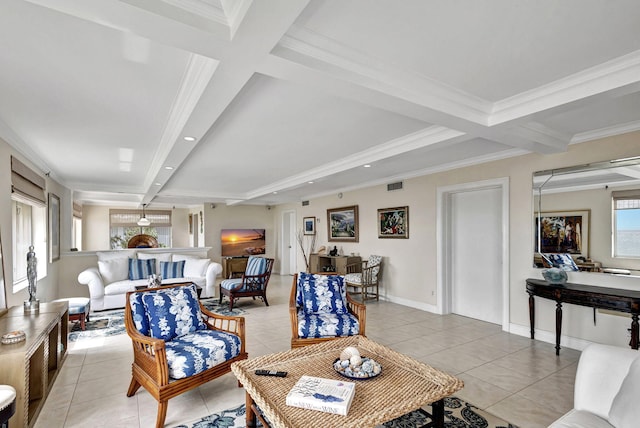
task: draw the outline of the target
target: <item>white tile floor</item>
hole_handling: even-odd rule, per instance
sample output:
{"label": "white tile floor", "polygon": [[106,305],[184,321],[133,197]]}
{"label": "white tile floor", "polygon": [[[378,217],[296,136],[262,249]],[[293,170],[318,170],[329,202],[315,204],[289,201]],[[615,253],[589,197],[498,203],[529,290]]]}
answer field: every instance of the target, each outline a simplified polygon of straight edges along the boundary
{"label": "white tile floor", "polygon": [[[367,302],[367,337],[459,377],[465,382],[465,387],[456,395],[521,427],[545,427],[572,407],[574,379],[579,352],[564,347],[560,356],[556,356],[553,345],[502,332],[499,326],[454,315],[441,316],[391,303]],[[35,424],[35,428],[110,427],[145,428],[155,426],[157,402],[142,387],[134,397],[125,397],[129,383],[132,352],[129,337],[125,334],[101,340],[87,340],[70,343],[67,359]],[[267,307],[259,300],[241,299],[236,306],[246,310],[247,348],[250,357],[290,349],[290,324],[288,312],[288,298],[292,278],[272,275],[268,293],[271,307]],[[234,375],[227,375],[169,401],[166,426],[186,425],[214,412],[244,403],[244,390],[238,387]]]}

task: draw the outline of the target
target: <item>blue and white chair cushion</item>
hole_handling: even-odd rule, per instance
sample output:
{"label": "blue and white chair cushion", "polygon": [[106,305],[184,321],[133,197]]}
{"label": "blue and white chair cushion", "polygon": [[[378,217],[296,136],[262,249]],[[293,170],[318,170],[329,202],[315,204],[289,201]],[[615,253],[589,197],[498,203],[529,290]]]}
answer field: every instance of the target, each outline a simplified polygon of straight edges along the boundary
{"label": "blue and white chair cushion", "polygon": [[[245,269],[245,276],[255,276],[262,275],[266,272],[267,264],[267,260],[262,257],[258,257],[250,256],[247,262],[247,265]],[[232,278],[230,279],[226,279],[221,282],[221,287],[231,291],[245,291],[242,287],[246,287],[246,284],[243,285],[243,278]],[[254,287],[260,285],[253,281],[249,284]]]}
{"label": "blue and white chair cushion", "polygon": [[298,336],[302,338],[342,337],[355,335],[359,334],[359,323],[355,316],[349,313],[341,314],[311,314],[305,313],[302,309],[298,313]]}
{"label": "blue and white chair cushion", "polygon": [[298,285],[297,306],[301,307],[306,314],[344,314],[348,313],[348,309],[346,305],[346,289],[344,285],[344,278],[339,275],[324,275],[312,274],[301,272],[298,277]]}
{"label": "blue and white chair cushion", "polygon": [[226,332],[211,330],[203,330],[177,337],[165,344],[169,376],[173,379],[180,379],[192,376],[240,355],[241,341],[238,336]]}
{"label": "blue and white chair cushion", "polygon": [[[371,270],[371,276],[370,280],[373,282],[377,282],[377,277],[380,269],[380,265],[382,260],[382,256],[375,255],[371,255],[368,259],[366,267],[373,267]],[[350,273],[345,275],[344,279],[346,283],[357,284],[362,284],[362,273]]]}
{"label": "blue and white chair cushion", "polygon": [[[141,293],[141,299],[148,318],[149,331],[148,335],[168,341],[180,336],[199,330],[206,329],[198,302],[196,288],[193,283],[187,286],[162,289]],[[136,313],[134,309],[134,321],[138,326],[135,317]],[[140,326],[144,328],[142,321]]]}

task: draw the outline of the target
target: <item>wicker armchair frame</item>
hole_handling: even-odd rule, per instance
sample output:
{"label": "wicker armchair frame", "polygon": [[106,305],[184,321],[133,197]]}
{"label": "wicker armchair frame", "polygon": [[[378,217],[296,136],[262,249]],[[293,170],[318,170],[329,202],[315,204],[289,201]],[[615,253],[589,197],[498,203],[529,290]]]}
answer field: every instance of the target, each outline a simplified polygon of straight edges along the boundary
{"label": "wicker armchair frame", "polygon": [[[383,265],[382,264],[382,259],[379,264],[373,265],[368,265],[368,260],[364,260],[359,263],[350,264],[346,266],[346,273],[361,273],[362,283],[353,283],[345,281],[345,284],[349,293],[360,297],[361,301],[363,302],[367,300],[379,300],[379,281],[382,276]],[[377,275],[372,274],[375,268],[379,268]],[[369,287],[375,287],[375,291],[369,291]],[[348,290],[352,288],[352,292]]]}
{"label": "wicker armchair frame", "polygon": [[[341,337],[307,338],[303,338],[298,335],[298,308],[296,304],[297,284],[298,274],[294,274],[293,278],[293,282],[290,294],[289,303],[289,311],[291,323],[291,331],[292,335],[291,342],[291,348],[296,348],[340,338]],[[347,292],[347,310],[358,319],[359,325],[359,330],[358,334],[361,336],[365,336],[366,319],[366,305],[351,298]],[[326,273],[317,273],[321,275]]]}
{"label": "wicker armchair frame", "polygon": [[243,297],[253,297],[254,301],[256,297],[260,297],[264,302],[266,306],[269,306],[266,294],[267,288],[271,274],[274,261],[274,258],[265,258],[266,262],[265,273],[258,275],[242,275],[242,280],[239,284],[236,290],[229,290],[219,285],[220,296],[219,299],[219,303],[222,303],[223,298],[226,294],[230,301],[229,306],[230,310],[233,310],[234,300]]}
{"label": "wicker armchair frame", "polygon": [[[127,392],[127,397],[133,396],[142,385],[158,402],[156,428],[164,427],[168,404],[168,400],[225,374],[231,372],[231,364],[237,361],[247,359],[248,355],[245,351],[245,317],[219,315],[208,311],[200,302],[200,307],[208,329],[228,332],[239,336],[241,340],[241,347],[240,354],[234,358],[187,378],[175,380],[169,378],[169,374],[164,340],[152,338],[141,334],[135,327],[129,304],[129,296],[134,293],[144,292],[149,290],[141,290],[127,293],[124,322],[126,330],[132,341],[134,356],[134,360],[132,364],[132,379]],[[180,284],[159,288],[169,288],[181,286],[186,284]]]}

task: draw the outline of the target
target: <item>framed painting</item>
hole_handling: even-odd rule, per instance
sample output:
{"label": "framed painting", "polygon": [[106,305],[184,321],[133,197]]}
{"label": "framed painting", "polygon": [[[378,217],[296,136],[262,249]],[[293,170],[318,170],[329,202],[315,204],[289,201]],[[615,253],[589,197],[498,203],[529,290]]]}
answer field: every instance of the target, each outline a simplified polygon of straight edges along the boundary
{"label": "framed painting", "polygon": [[314,217],[304,217],[303,220],[303,231],[304,235],[315,235],[316,233],[315,225],[316,223],[316,218]]}
{"label": "framed painting", "polygon": [[48,228],[49,235],[48,237],[50,262],[57,261],[60,257],[60,198],[52,193],[48,193]]}
{"label": "framed painting", "polygon": [[328,237],[329,242],[359,242],[358,217],[358,205],[352,206],[329,209],[327,211]]}
{"label": "framed painting", "polygon": [[590,229],[589,224],[590,210],[541,212],[538,219],[538,213],[534,213],[534,225],[535,229],[534,234],[535,238],[534,249],[536,253],[564,253],[569,254],[574,257],[581,257],[588,258],[589,240]]}
{"label": "framed painting", "polygon": [[398,238],[407,239],[409,236],[409,209],[408,205],[403,207],[388,208],[378,209],[378,238]]}

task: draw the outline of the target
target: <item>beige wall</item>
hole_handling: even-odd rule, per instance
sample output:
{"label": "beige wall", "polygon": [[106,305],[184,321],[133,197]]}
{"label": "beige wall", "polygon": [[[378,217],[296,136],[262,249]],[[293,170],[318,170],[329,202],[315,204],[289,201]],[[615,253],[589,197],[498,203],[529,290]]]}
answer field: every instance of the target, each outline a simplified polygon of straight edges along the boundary
{"label": "beige wall", "polygon": [[[437,301],[437,244],[436,223],[438,204],[436,196],[439,187],[505,177],[509,177],[510,199],[509,249],[510,331],[524,336],[528,335],[528,298],[524,284],[527,277],[540,277],[540,270],[532,269],[533,226],[532,172],[542,170],[639,155],[640,132],[570,146],[566,153],[545,156],[533,154],[406,180],[402,191],[386,192],[386,184],[345,193],[342,198],[332,195],[310,200],[309,206],[303,207],[298,203],[282,205],[269,210],[262,206],[230,206],[205,204],[202,210],[204,215],[204,241],[199,245],[212,247],[208,256],[220,262],[220,229],[236,227],[266,228],[267,256],[279,258],[281,244],[279,240],[283,211],[294,210],[299,230],[303,217],[315,216],[321,220],[317,223],[318,244],[327,246],[326,209],[354,205],[359,205],[360,242],[336,244],[345,253],[355,252],[366,258],[370,253],[384,256],[385,269],[382,294],[388,299],[423,309],[433,308]],[[569,346],[580,348],[588,341],[617,344],[626,347],[628,319],[620,316],[598,313],[597,325],[593,325],[592,309],[567,305],[564,312],[563,333]],[[409,239],[378,239],[376,225],[377,208],[409,205]],[[640,288],[640,279],[591,273],[576,272],[570,274],[572,281],[605,286],[625,288]],[[553,341],[555,310],[554,302],[537,299],[537,317],[538,339]],[[4,207],[10,206],[10,195],[3,193],[0,211],[0,225],[5,253],[5,267],[11,267],[10,241],[11,221],[10,211]],[[85,263],[78,254],[75,261],[66,260],[64,253],[62,259],[50,272],[54,272],[78,270]],[[63,199],[63,222],[70,224],[70,203],[62,190],[56,189]],[[56,282],[49,279],[39,287],[47,294],[56,293]],[[0,157],[8,166],[10,151],[6,145],[0,143]],[[0,183],[9,189],[10,178],[6,169],[0,169]],[[591,220],[592,230],[609,228],[597,217]],[[25,293],[10,297],[9,305],[21,304]],[[86,219],[104,217],[108,230],[108,219],[90,209]],[[94,243],[92,248],[103,249],[108,247],[108,238],[104,237],[105,243]],[[85,230],[85,238],[108,232]],[[304,268],[302,256],[298,254],[298,271]],[[63,226],[62,233],[70,235],[70,226]],[[68,250],[70,238],[65,240],[63,250]],[[72,282],[73,274],[63,281]]]}

